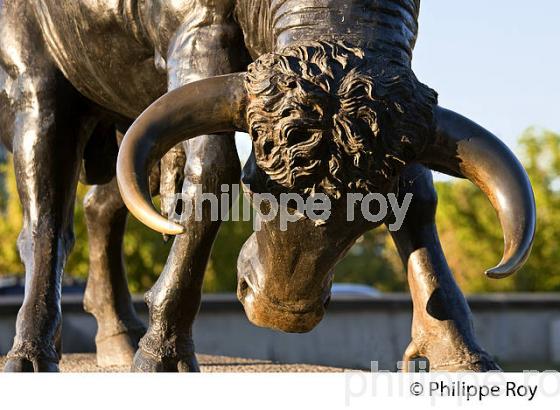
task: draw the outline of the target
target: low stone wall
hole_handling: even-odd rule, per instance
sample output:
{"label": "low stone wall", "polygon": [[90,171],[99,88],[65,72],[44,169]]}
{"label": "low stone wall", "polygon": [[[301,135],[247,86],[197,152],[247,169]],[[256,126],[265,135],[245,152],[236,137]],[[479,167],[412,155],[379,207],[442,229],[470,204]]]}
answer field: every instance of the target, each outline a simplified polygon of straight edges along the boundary
{"label": "low stone wall", "polygon": [[[314,330],[306,334],[287,334],[256,327],[249,323],[240,304],[233,295],[208,295],[204,297],[194,331],[197,352],[276,361],[284,363],[306,363],[348,368],[369,368],[371,360],[377,360],[381,369],[394,370],[410,339],[411,312],[412,306],[409,296],[405,294],[385,294],[375,299],[333,298],[325,318]],[[538,365],[542,368],[557,368],[560,361],[560,294],[523,294],[493,295],[469,296],[469,303],[473,312],[476,331],[481,344],[490,352],[495,355],[500,363],[526,365]],[[69,353],[95,351],[94,339],[96,328],[94,319],[83,311],[81,298],[77,296],[63,297],[63,351]],[[1,297],[0,302],[0,354],[6,354],[12,343],[16,315],[21,301],[21,297]],[[141,297],[135,297],[135,305],[142,318],[147,319],[147,310]]]}

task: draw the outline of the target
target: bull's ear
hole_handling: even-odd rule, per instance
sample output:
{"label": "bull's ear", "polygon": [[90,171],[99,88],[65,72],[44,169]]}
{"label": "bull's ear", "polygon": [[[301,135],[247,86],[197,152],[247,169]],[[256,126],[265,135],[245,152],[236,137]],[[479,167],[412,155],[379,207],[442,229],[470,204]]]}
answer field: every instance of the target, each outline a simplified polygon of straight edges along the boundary
{"label": "bull's ear", "polygon": [[155,210],[151,201],[148,180],[149,170],[163,155],[179,142],[201,135],[232,131],[245,131],[245,115],[246,95],[244,83],[245,73],[238,73],[210,78],[191,83],[170,92],[159,98],[142,113],[128,130],[121,145],[117,161],[117,178],[120,191],[125,204],[134,216],[147,226],[162,233],[173,235],[184,233],[184,227],[165,218]]}
{"label": "bull's ear", "polygon": [[497,213],[504,234],[504,253],[501,262],[495,267],[486,271],[488,277],[499,278],[508,276],[520,269],[530,254],[536,227],[536,210],[534,196],[529,179],[523,167],[506,145],[487,130],[459,114],[437,106],[435,110],[436,136],[434,144],[427,149],[420,161],[432,169],[452,175],[467,178],[481,189],[489,199]]}

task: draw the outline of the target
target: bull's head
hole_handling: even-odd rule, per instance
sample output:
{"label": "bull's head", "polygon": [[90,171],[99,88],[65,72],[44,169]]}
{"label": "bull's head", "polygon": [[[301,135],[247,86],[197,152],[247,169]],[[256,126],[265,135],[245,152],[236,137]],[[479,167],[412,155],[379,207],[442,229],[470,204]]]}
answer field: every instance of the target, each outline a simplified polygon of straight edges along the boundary
{"label": "bull's head", "polygon": [[308,331],[320,320],[329,297],[333,267],[355,240],[373,225],[364,220],[346,221],[346,202],[339,199],[349,192],[389,192],[404,165],[415,161],[447,174],[468,178],[486,194],[496,210],[504,232],[505,250],[501,263],[486,272],[491,277],[505,277],[519,269],[529,254],[535,229],[535,208],[533,194],[525,170],[501,141],[467,119],[437,106],[436,93],[417,81],[409,67],[359,49],[322,42],[284,49],[281,54],[266,54],[251,65],[248,72],[211,78],[186,85],[161,97],[140,116],[129,130],[121,146],[117,167],[119,187],[126,205],[141,222],[162,233],[181,234],[186,228],[161,216],[152,206],[148,186],[148,169],[179,141],[200,135],[234,130],[250,132],[253,142],[253,154],[245,169],[245,182],[250,182],[252,189],[275,193],[286,191],[308,195],[322,191],[333,199],[331,216],[325,225],[303,218],[281,231],[277,220],[268,221],[245,242],[238,263],[238,294],[250,319],[255,323],[288,331]]}

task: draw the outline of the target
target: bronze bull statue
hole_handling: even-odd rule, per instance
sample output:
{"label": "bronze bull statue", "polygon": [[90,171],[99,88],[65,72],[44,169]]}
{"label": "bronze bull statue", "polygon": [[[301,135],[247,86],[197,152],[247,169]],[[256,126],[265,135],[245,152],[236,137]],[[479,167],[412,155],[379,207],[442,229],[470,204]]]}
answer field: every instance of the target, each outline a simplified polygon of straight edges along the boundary
{"label": "bronze bull statue", "polygon": [[[344,198],[348,193],[414,194],[403,226],[392,234],[407,270],[414,307],[411,341],[403,360],[425,356],[434,370],[491,370],[499,367],[475,340],[469,308],[454,280],[441,249],[434,220],[437,200],[429,168],[470,180],[486,194],[496,210],[504,233],[505,249],[502,261],[486,273],[493,278],[506,277],[520,268],[529,254],[535,230],[535,203],[525,170],[506,146],[492,134],[466,118],[438,106],[436,93],[416,79],[411,69],[412,52],[417,35],[420,0],[118,0],[6,0],[0,3],[0,131],[2,140],[13,152],[19,192],[24,212],[24,224],[18,243],[26,271],[26,295],[18,316],[16,338],[4,370],[15,371],[57,371],[60,350],[56,342],[61,328],[60,282],[65,260],[73,244],[72,219],[75,188],[81,170],[87,182],[107,184],[96,186],[86,201],[92,258],[85,306],[99,319],[98,354],[105,363],[128,360],[143,330],[131,307],[120,254],[126,213],[114,180],[115,130],[128,130],[120,148],[116,170],[122,201],[139,220],[159,232],[176,236],[165,270],[146,297],[150,312],[150,324],[133,359],[133,371],[198,371],[192,339],[192,325],[199,306],[203,273],[220,221],[189,219],[181,225],[153,210],[148,174],[164,154],[186,140],[185,181],[202,185],[205,193],[220,193],[220,185],[238,182],[241,171],[233,139],[234,131],[249,132],[254,150],[243,171],[243,182],[255,193],[298,193],[304,196],[322,193],[332,199],[331,217],[321,225],[305,217],[281,230],[276,219],[267,222],[246,241],[238,260],[238,295],[251,322],[289,332],[307,332],[321,320],[329,299],[334,267],[359,236],[383,222],[373,223],[361,217],[348,222]],[[173,163],[181,156],[172,152],[162,167],[168,188],[174,185]]]}

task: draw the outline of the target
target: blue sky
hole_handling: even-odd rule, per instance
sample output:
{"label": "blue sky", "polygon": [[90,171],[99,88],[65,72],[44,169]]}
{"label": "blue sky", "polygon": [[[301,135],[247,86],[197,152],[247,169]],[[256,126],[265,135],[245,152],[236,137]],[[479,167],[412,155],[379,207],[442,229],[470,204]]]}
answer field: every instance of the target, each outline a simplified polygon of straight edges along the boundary
{"label": "blue sky", "polygon": [[[517,138],[528,126],[536,126],[560,132],[560,0],[422,0],[420,16],[420,29],[413,60],[414,71],[420,80],[438,91],[441,105],[454,110],[474,120],[498,136],[517,152]],[[240,152],[250,149],[248,138],[243,138]]]}
{"label": "blue sky", "polygon": [[515,150],[518,137],[528,126],[537,126],[560,132],[560,0],[422,0],[419,25],[420,30],[413,61],[414,71],[420,80],[438,91],[441,105],[454,110],[474,120],[494,133]]}

